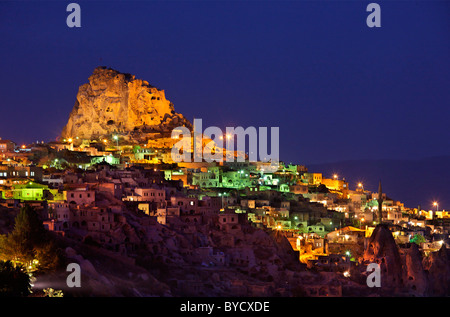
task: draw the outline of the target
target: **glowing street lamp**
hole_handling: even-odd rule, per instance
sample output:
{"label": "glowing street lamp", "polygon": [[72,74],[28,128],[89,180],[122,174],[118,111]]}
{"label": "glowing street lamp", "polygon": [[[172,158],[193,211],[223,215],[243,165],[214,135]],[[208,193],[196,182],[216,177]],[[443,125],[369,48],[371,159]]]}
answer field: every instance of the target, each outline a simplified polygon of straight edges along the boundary
{"label": "glowing street lamp", "polygon": [[334,179],[338,179],[338,175],[336,174],[334,174],[333,177]]}
{"label": "glowing street lamp", "polygon": [[438,202],[434,201],[436,202],[433,202],[433,206],[437,207],[436,208],[436,211],[438,211]]}
{"label": "glowing street lamp", "polygon": [[115,141],[116,139],[116,144],[118,148],[118,139],[119,139],[118,135],[114,135],[113,138]]}

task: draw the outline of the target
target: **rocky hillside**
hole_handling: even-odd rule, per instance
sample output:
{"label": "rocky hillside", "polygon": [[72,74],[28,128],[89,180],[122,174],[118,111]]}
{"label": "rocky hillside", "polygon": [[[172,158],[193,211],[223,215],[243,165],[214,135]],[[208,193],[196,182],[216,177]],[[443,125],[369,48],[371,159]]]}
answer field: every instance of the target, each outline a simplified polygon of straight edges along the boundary
{"label": "rocky hillside", "polygon": [[122,137],[132,139],[134,134],[139,136],[143,133],[170,132],[174,127],[183,126],[191,128],[191,123],[182,115],[175,112],[173,103],[166,99],[164,90],[160,90],[141,79],[136,79],[134,75],[123,73],[113,69],[104,67],[97,67],[89,78],[89,82],[80,86],[76,97],[76,101],[67,123],[62,132],[62,138],[96,139],[104,137],[109,138],[115,133],[119,133]]}
{"label": "rocky hillside", "polygon": [[[210,225],[200,225],[187,232],[181,232],[156,223],[149,225],[145,223],[148,218],[126,214],[126,220],[120,228],[116,228],[115,234],[124,235],[124,239],[136,242],[138,246],[131,257],[127,252],[121,254],[109,251],[99,245],[95,245],[65,237],[58,237],[58,245],[64,249],[67,263],[74,262],[80,264],[82,275],[81,280],[82,288],[68,288],[65,283],[68,273],[63,269],[38,275],[35,284],[36,296],[40,294],[40,289],[50,287],[63,290],[65,296],[88,296],[92,297],[103,296],[165,296],[246,296],[261,288],[265,290],[265,295],[273,296],[282,290],[289,296],[291,286],[289,272],[292,276],[295,271],[303,271],[299,266],[296,257],[284,236],[269,233],[246,225],[231,232],[227,232]],[[222,251],[225,257],[237,257],[244,259],[240,254],[248,254],[249,262],[229,265],[212,265],[208,262],[214,259],[206,255],[201,255],[201,251],[210,246],[215,252]]]}

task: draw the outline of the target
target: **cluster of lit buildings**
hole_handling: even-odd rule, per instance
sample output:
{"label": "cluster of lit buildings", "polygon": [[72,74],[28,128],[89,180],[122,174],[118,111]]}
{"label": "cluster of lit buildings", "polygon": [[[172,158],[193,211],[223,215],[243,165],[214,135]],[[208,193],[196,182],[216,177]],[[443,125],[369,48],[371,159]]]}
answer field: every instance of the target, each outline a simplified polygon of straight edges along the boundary
{"label": "cluster of lit buildings", "polygon": [[182,223],[204,223],[217,216],[221,228],[231,228],[243,221],[248,221],[257,227],[278,231],[287,237],[303,262],[325,267],[332,257],[341,262],[344,269],[351,265],[363,248],[365,242],[378,222],[388,223],[399,245],[410,243],[416,235],[422,236],[421,247],[426,252],[434,252],[444,243],[449,244],[450,215],[445,211],[439,211],[437,201],[435,211],[406,208],[401,202],[393,200],[380,191],[376,194],[365,189],[361,182],[352,190],[346,180],[336,175],[326,178],[320,173],[311,173],[302,165],[280,163],[278,171],[268,172],[268,163],[258,162],[184,162],[175,164],[170,157],[170,148],[163,144],[156,147],[119,144],[119,138],[111,138],[93,142],[71,139],[54,142],[18,146],[13,142],[0,139],[0,205],[16,208],[26,202],[33,204],[42,211],[48,228],[63,234],[89,233],[90,238],[117,251],[132,250],[134,241],[123,241],[123,237],[112,233],[114,228],[124,221],[123,212],[131,209],[147,214],[151,219],[164,225],[170,225],[181,219]]}

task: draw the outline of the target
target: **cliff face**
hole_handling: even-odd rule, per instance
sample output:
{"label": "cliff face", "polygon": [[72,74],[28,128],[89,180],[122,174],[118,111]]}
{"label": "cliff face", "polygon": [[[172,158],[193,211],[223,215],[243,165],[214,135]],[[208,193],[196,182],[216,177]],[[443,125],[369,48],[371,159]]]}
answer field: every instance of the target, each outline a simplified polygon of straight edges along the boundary
{"label": "cliff face", "polygon": [[164,91],[154,87],[144,80],[136,79],[134,75],[122,73],[106,67],[97,67],[89,78],[89,82],[80,86],[73,109],[68,121],[61,134],[62,138],[96,139],[104,137],[110,137],[114,133],[119,133],[126,137],[138,132],[170,132],[174,127],[181,126],[191,127],[191,123],[182,115],[175,112],[173,104],[166,99]]}

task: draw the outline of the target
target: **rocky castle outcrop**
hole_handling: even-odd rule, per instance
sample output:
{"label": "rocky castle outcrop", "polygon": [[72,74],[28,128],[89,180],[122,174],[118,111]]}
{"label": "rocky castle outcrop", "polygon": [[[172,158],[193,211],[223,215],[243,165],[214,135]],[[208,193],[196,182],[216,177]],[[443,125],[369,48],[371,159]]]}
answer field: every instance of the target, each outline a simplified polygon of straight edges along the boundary
{"label": "rocky castle outcrop", "polygon": [[181,114],[176,113],[173,104],[166,99],[164,90],[160,90],[141,79],[136,79],[134,75],[123,73],[107,67],[97,67],[89,78],[89,82],[80,86],[73,109],[68,121],[61,134],[62,138],[75,138],[92,140],[104,137],[111,137],[114,133],[118,133],[125,138],[133,139],[133,134],[158,133],[169,133],[174,127],[185,126],[191,129],[191,123]]}

